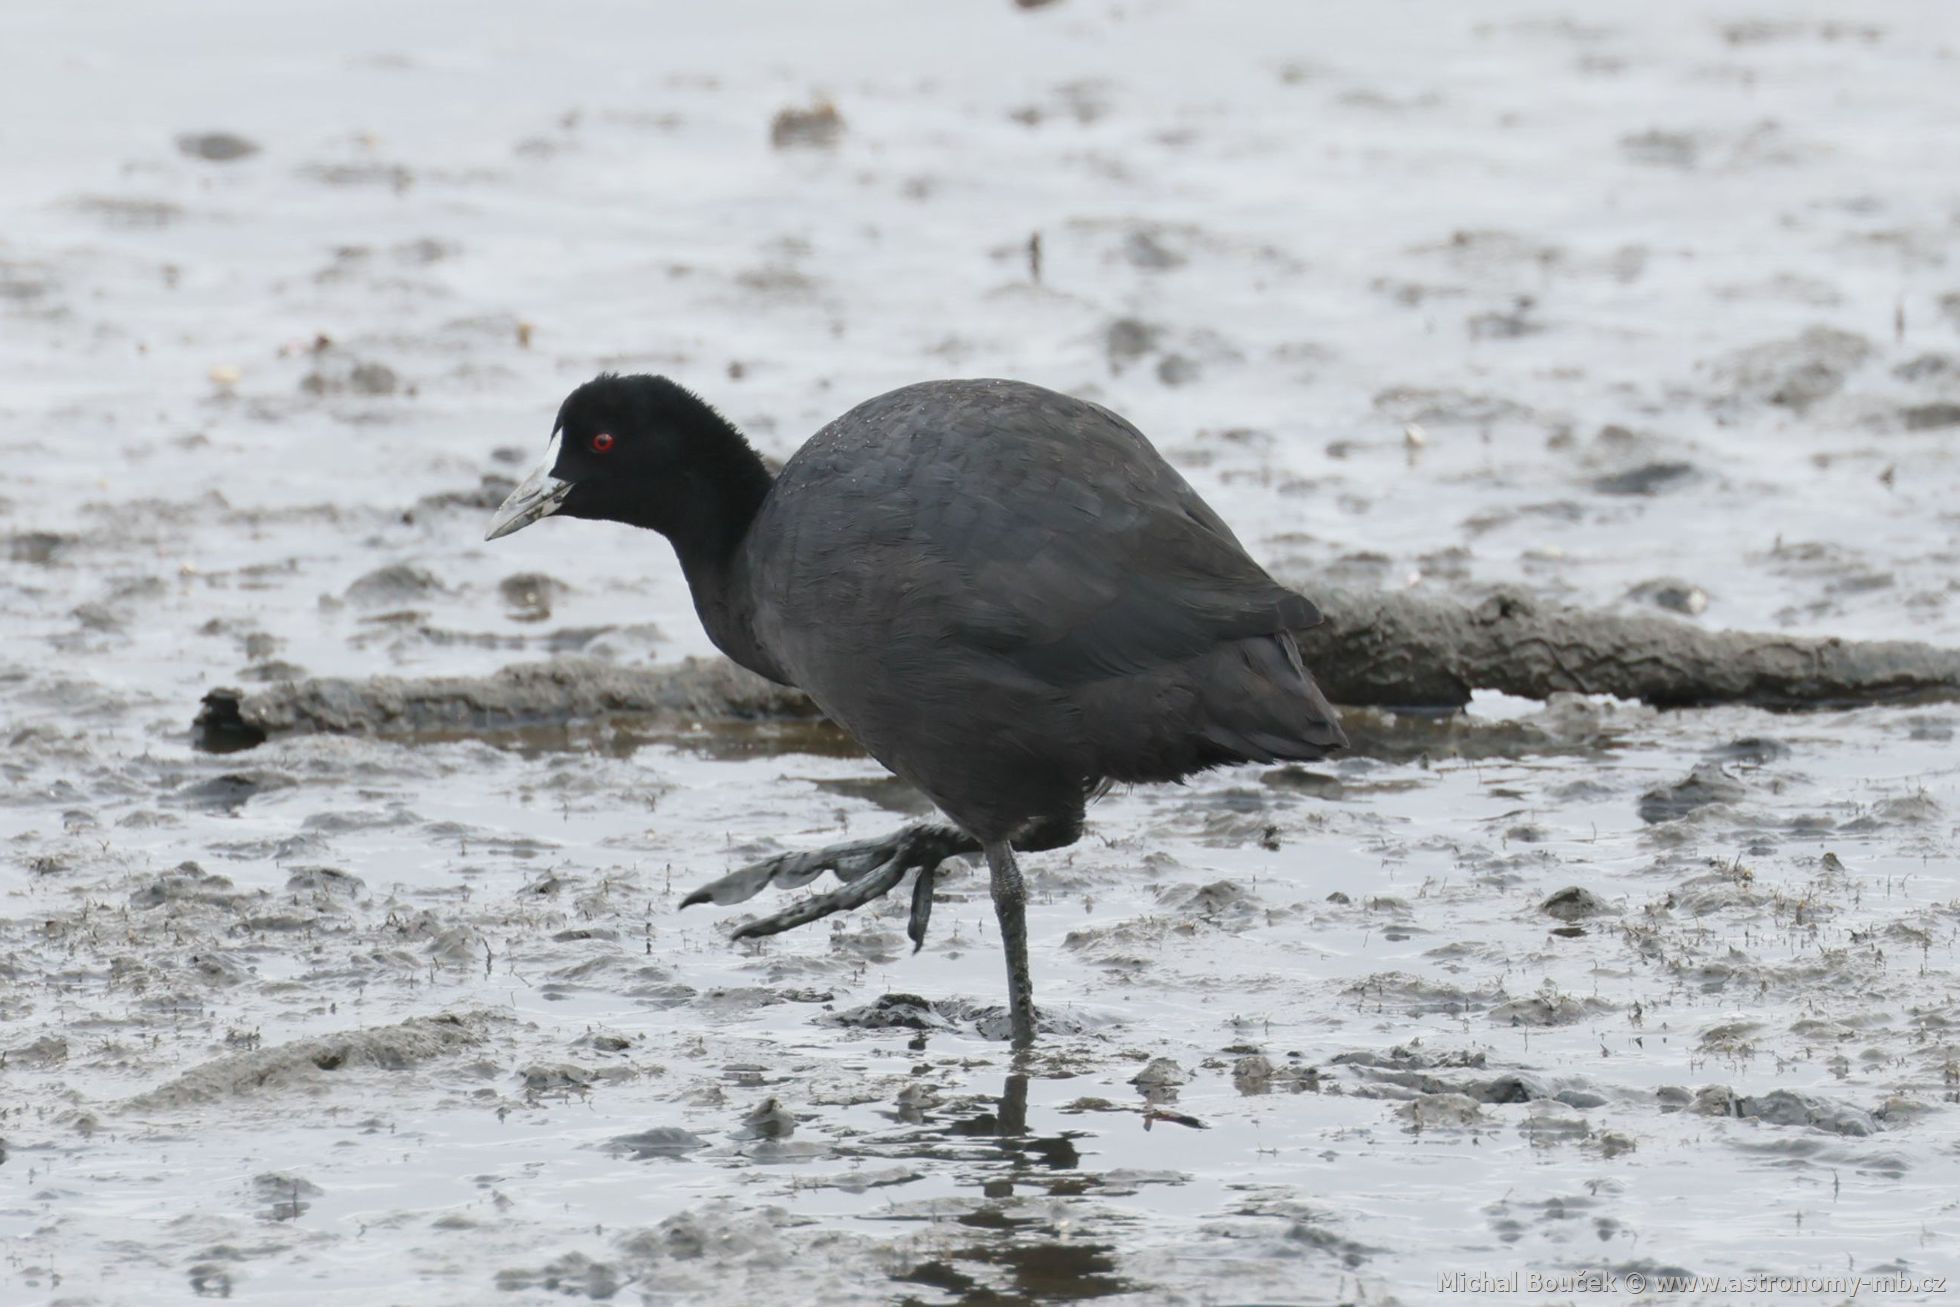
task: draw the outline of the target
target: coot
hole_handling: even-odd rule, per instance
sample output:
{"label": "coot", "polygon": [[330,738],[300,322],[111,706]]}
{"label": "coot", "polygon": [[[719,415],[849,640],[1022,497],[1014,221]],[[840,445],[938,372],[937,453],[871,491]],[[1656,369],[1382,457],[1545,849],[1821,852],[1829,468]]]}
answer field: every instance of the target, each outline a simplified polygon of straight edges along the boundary
{"label": "coot", "polygon": [[822,429],[774,477],[740,432],[701,399],[666,377],[605,375],[579,387],[563,402],[544,459],[496,512],[489,540],[553,515],[610,520],[655,530],[671,541],[708,635],[734,661],[774,681],[801,689],[882,764],[929,796],[950,822],[913,825],[887,836],[774,857],[725,875],[684,900],[727,904],[833,872],[843,885],[740,928],[738,936],[769,935],[872,900],[914,873],[909,932],[917,949],[929,921],[936,868],[951,855],[984,853],[1006,956],[1013,1041],[1030,1044],[1035,1028],[1025,926],[1025,888],[1014,854],[1060,848],[1079,838],[1086,802],[1113,783],[1171,781],[1221,764],[1317,759],[1346,744],[1334,712],[1304,667],[1291,633],[1321,620],[1313,603],[1275,583],[1245,552],[1227,526],[1132,425],[1106,407],[1012,380],[940,380],[907,386],[862,403]]}

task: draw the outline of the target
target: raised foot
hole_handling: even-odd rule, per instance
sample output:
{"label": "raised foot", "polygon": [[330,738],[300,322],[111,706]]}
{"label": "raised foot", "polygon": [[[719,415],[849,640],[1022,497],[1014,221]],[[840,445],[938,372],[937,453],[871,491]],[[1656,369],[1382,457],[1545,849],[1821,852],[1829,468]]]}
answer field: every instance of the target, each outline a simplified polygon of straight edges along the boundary
{"label": "raised foot", "polygon": [[767,887],[796,888],[829,870],[845,883],[834,891],[810,897],[774,914],[745,924],[734,932],[735,939],[775,934],[871,901],[896,887],[908,871],[918,870],[907,929],[916,951],[922,945],[931,914],[933,881],[939,864],[947,857],[980,851],[977,841],[952,827],[922,825],[906,828],[886,837],[838,844],[819,849],[780,855],[753,863],[698,889],[683,899],[682,908],[708,901],[722,906],[746,900]]}

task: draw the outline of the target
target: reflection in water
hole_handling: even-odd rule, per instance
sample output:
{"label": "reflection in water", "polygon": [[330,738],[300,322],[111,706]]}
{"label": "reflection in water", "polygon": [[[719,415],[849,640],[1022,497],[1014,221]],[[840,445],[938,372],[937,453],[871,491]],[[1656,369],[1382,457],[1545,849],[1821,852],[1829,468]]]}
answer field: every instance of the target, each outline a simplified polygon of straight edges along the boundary
{"label": "reflection in water", "polygon": [[[486,742],[532,758],[555,753],[597,754],[614,758],[628,758],[650,745],[669,745],[716,762],[795,753],[821,757],[863,757],[862,748],[826,719],[715,719],[683,726],[654,717],[631,714],[611,714],[601,718],[476,727],[466,731],[433,729],[404,733],[399,737],[424,744],[465,740]],[[220,751],[214,743],[206,743],[205,748]]]}
{"label": "reflection in water", "polygon": [[[1113,1245],[1074,1242],[1002,1243],[967,1247],[917,1265],[892,1277],[900,1282],[916,1283],[959,1295],[962,1304],[1028,1304],[1085,1300],[1134,1291],[1134,1287],[1114,1275]],[[1008,1284],[997,1288],[957,1268],[959,1263],[993,1266],[1007,1272]],[[908,1296],[899,1300],[902,1304],[921,1301]]]}
{"label": "reflection in water", "polygon": [[[960,1303],[1017,1304],[1077,1301],[1136,1291],[1138,1287],[1117,1275],[1113,1245],[1068,1239],[1049,1217],[1014,1203],[1018,1190],[1027,1189],[1052,1197],[1086,1193],[1096,1187],[1097,1177],[1075,1173],[1081,1159],[1074,1142],[1080,1131],[1044,1136],[1031,1133],[1028,1126],[1029,1076],[1009,1073],[992,1110],[951,1117],[925,1112],[919,1128],[877,1151],[882,1155],[940,1159],[955,1158],[979,1165],[969,1180],[989,1202],[958,1215],[957,1224],[975,1234],[976,1240],[895,1272],[893,1279],[955,1295]],[[974,1149],[967,1141],[987,1141],[988,1149]],[[912,1303],[922,1301],[908,1295],[898,1301]]]}

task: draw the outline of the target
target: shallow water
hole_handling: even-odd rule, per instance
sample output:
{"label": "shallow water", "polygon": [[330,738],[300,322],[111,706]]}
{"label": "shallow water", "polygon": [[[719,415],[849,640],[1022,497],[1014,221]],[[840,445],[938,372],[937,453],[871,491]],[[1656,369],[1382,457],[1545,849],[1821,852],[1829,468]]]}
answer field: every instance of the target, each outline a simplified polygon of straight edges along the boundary
{"label": "shallow water", "polygon": [[[219,758],[192,752],[187,725],[204,689],[301,675],[466,674],[564,651],[639,662],[707,651],[664,544],[608,525],[556,522],[486,547],[486,512],[541,446],[560,395],[601,366],[672,371],[781,455],[853,400],[925,375],[1015,375],[1102,399],[1148,430],[1275,572],[1301,585],[1402,585],[1472,595],[1497,582],[1600,608],[1670,577],[1705,596],[1702,624],[1960,644],[1960,295],[1954,21],[1942,6],[1546,8],[1207,6],[1000,3],[949,10],[594,6],[575,22],[535,6],[14,7],[0,232],[0,540],[3,942],[0,946],[0,1298],[9,1303],[737,1301],[1433,1302],[1444,1274],[1575,1273],[1914,1277],[1884,1301],[1942,1300],[1920,1277],[1960,1274],[1956,935],[1960,933],[1960,706],[1794,715],[1479,699],[1476,715],[1541,724],[1562,747],[1513,757],[1404,756],[1232,773],[1105,798],[1076,849],[1032,860],[1035,983],[1053,1029],[1025,1064],[983,1034],[1003,989],[983,875],[949,867],[926,952],[910,956],[899,901],[756,945],[726,941],[742,910],[675,909],[686,890],[755,855],[890,828],[914,807],[873,765],[800,730],[643,735],[623,728],[417,743],[302,737]],[[772,116],[828,96],[844,120],[833,145],[770,147]],[[1843,1301],[1849,1290],[1746,1294],[1710,1286],[1687,1299]],[[215,130],[261,147],[227,162],[175,137]],[[927,1029],[861,1024],[890,994]]]}

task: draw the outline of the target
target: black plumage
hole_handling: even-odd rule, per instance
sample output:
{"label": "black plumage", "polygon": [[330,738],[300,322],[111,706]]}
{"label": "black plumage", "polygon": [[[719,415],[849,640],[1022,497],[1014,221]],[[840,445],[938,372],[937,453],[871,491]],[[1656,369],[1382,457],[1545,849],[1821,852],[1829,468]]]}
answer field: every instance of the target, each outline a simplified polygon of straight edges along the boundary
{"label": "black plumage", "polygon": [[770,884],[797,885],[831,869],[845,885],[744,929],[767,934],[870,900],[916,870],[911,933],[922,940],[937,863],[958,852],[986,853],[1007,951],[1015,1041],[1033,1038],[1021,881],[1013,853],[1067,845],[1079,835],[1086,801],[1111,782],[1170,781],[1220,764],[1318,758],[1346,744],[1333,711],[1306,672],[1291,633],[1321,620],[1313,604],[1270,579],[1211,509],[1133,426],[1104,407],[1024,383],[995,380],[935,381],[904,387],[863,403],[817,432],[774,478],[738,432],[704,403],[666,378],[600,376],[564,401],[548,459],[499,511],[492,538],[551,513],[616,520],[661,531],[672,541],[708,634],[732,659],[773,680],[799,687],[885,766],[924,792],[953,823],[771,859],[723,877],[686,901],[738,902]]}

